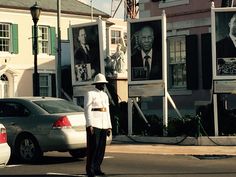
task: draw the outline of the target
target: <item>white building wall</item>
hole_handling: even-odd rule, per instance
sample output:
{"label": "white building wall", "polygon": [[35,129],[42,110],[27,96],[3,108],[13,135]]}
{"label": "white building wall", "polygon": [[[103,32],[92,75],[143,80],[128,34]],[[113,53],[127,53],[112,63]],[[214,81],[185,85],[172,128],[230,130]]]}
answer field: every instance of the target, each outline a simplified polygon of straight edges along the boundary
{"label": "white building wall", "polygon": [[[14,24],[18,24],[18,40],[19,54],[13,54],[4,52],[0,52],[0,75],[6,73],[9,79],[9,92],[10,90],[9,96],[29,96],[33,95],[32,75],[34,71],[34,56],[32,50],[32,29],[33,23],[30,11],[12,9],[0,8],[0,22],[10,23]],[[68,40],[68,29],[70,25],[92,22],[90,16],[81,16],[75,15],[61,14],[60,28],[61,30],[61,40]],[[56,67],[55,56],[51,55],[46,55],[38,54],[38,73],[56,73]],[[37,25],[47,25],[56,28],[56,35],[57,33],[57,13],[42,12]],[[9,69],[1,70],[2,66]],[[117,28],[121,30],[123,24]],[[114,45],[111,50],[114,51]],[[94,16],[94,22],[96,19]],[[126,29],[126,22],[125,27]]]}

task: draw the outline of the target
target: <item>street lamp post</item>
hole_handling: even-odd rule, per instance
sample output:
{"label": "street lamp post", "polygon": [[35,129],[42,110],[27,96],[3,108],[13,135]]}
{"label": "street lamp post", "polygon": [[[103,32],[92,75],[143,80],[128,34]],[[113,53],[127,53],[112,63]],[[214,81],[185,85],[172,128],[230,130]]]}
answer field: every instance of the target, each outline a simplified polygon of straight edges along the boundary
{"label": "street lamp post", "polygon": [[39,76],[37,66],[37,62],[38,46],[38,34],[37,23],[39,19],[40,14],[42,9],[36,2],[30,9],[32,18],[34,23],[34,35],[33,37],[34,41],[33,45],[34,61],[34,65],[33,82],[33,96],[39,96]]}

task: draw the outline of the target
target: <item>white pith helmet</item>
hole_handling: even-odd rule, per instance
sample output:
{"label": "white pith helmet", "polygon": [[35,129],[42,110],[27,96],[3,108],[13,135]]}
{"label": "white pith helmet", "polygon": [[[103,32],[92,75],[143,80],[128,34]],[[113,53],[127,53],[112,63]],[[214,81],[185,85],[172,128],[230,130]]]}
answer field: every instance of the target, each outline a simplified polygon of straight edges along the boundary
{"label": "white pith helmet", "polygon": [[105,83],[109,83],[108,82],[103,74],[99,73],[95,76],[94,81],[93,85],[94,84]]}

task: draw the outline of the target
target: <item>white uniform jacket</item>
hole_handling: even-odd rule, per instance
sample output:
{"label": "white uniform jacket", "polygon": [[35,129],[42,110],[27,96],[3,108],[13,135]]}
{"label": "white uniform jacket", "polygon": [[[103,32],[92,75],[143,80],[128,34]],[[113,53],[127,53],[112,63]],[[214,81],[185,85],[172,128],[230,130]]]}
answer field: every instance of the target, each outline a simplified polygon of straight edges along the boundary
{"label": "white uniform jacket", "polygon": [[[109,99],[106,93],[95,88],[95,90],[87,92],[84,99],[84,105],[86,122],[86,126],[88,127],[90,126],[102,129],[105,129],[112,128],[110,116],[109,105]],[[102,108],[106,110],[104,111],[94,111],[94,109],[100,109]]]}

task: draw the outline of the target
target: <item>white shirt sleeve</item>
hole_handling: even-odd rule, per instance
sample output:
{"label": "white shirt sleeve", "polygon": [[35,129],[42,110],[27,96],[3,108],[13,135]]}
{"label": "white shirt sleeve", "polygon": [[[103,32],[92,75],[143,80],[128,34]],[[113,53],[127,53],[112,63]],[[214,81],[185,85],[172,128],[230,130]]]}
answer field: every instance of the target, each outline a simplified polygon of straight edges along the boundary
{"label": "white shirt sleeve", "polygon": [[107,111],[106,112],[107,116],[106,114],[107,121],[106,119],[107,123],[107,128],[112,128],[111,120],[110,116],[109,103],[109,98],[107,94],[107,93],[104,92],[106,100],[106,109]]}
{"label": "white shirt sleeve", "polygon": [[87,92],[87,93],[84,98],[84,107],[85,113],[86,123],[86,127],[88,127],[92,125],[92,120],[91,122],[92,116],[92,110],[91,112],[92,108],[92,100],[93,102],[92,94],[91,92]]}

